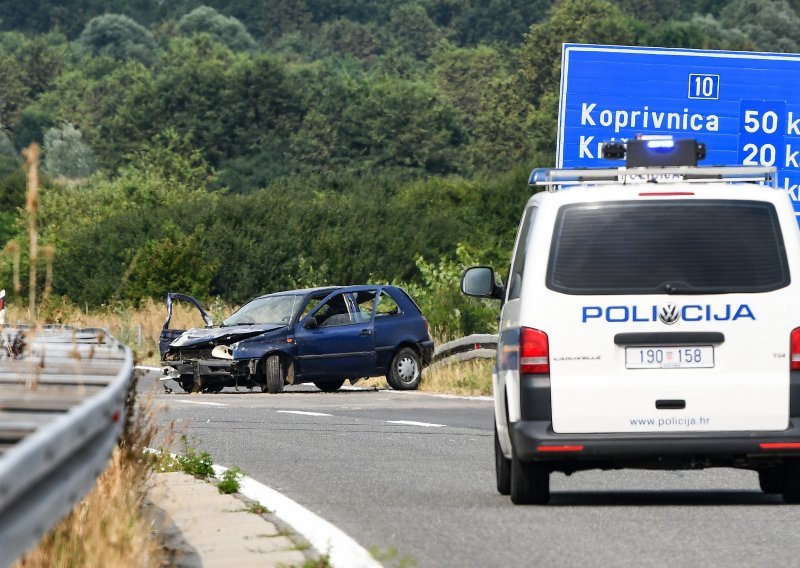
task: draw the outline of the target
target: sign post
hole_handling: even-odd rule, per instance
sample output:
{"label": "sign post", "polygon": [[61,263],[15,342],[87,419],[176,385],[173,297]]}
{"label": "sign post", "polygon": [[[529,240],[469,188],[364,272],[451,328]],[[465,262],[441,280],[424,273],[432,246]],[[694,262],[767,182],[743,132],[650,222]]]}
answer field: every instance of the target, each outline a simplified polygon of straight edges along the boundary
{"label": "sign post", "polygon": [[792,199],[796,214],[800,213],[800,55],[572,44],[563,44],[556,167],[566,168],[587,167],[617,167],[619,163],[602,159],[600,149],[603,141],[623,141],[641,135],[670,135],[676,138],[693,138],[706,144],[708,155],[703,165],[763,165],[777,167],[779,185]]}

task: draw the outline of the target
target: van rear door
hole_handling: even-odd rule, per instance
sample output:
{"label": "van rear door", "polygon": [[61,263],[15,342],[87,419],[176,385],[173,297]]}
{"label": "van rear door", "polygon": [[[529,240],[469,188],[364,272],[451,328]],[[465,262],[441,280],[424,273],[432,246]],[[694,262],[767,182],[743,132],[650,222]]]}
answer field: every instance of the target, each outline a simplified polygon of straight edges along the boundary
{"label": "van rear door", "polygon": [[547,290],[535,303],[530,319],[549,336],[553,427],[557,433],[585,433],[783,430],[788,426],[789,398],[789,345],[791,330],[798,326],[800,307],[797,291],[791,285],[787,255],[775,206],[767,201],[693,199],[680,198],[630,202],[577,203],[563,206],[557,215],[546,277]]}

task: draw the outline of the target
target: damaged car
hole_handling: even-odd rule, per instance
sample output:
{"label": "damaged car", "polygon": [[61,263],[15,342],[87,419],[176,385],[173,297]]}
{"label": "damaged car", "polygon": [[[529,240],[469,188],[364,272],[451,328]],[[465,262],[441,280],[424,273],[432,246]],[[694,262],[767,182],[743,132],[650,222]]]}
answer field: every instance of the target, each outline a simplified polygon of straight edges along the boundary
{"label": "damaged car", "polygon": [[[187,392],[218,392],[227,387],[261,388],[262,392],[281,393],[286,385],[311,382],[325,392],[337,391],[348,379],[352,384],[360,378],[385,376],[391,388],[403,390],[417,389],[423,368],[430,363],[433,351],[428,322],[407,292],[399,287],[387,285],[362,285],[358,286],[314,288],[271,293],[251,300],[216,327],[200,302],[189,296],[169,292],[167,300],[167,315],[160,338],[161,363],[164,370],[164,379],[173,379]],[[188,302],[198,310],[207,327],[185,330],[170,329],[174,301]]]}

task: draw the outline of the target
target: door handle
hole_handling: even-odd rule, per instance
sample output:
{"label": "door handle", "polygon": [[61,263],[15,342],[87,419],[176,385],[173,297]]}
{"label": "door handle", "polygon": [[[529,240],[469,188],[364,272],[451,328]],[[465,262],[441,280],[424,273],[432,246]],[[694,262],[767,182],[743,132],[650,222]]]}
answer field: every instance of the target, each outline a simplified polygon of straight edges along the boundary
{"label": "door handle", "polygon": [[373,333],[371,329],[362,329],[360,333],[361,336],[369,336]]}

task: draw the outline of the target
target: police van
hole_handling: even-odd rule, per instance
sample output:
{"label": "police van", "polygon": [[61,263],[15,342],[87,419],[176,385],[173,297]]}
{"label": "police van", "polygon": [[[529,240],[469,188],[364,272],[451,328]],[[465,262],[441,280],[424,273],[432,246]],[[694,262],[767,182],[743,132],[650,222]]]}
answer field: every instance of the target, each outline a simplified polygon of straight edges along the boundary
{"label": "police van", "polygon": [[467,268],[460,283],[463,294],[502,300],[496,363],[493,374],[497,489],[517,504],[542,504],[549,501],[549,473],[622,468],[675,469],[730,467],[756,470],[763,492],[781,494],[787,503],[800,503],[800,234],[789,196],[777,187],[774,167],[697,167],[706,150],[694,141],[639,140],[607,147],[606,157],[627,157],[625,168],[533,171],[531,182],[547,189],[534,194],[524,209],[505,285],[499,285],[492,267]]}

